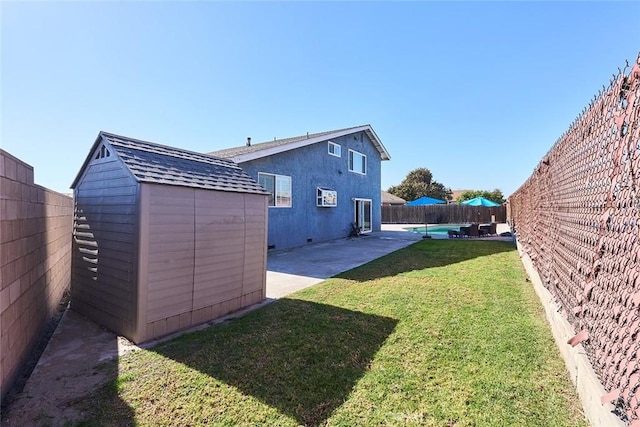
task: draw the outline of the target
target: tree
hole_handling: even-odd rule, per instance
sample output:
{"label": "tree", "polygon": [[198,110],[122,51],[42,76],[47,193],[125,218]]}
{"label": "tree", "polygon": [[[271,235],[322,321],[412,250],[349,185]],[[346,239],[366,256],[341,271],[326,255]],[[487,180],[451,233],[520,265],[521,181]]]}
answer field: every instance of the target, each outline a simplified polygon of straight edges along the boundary
{"label": "tree", "polygon": [[461,202],[472,199],[476,197],[483,197],[490,200],[501,204],[505,202],[505,200],[502,191],[498,189],[494,189],[493,191],[479,190],[469,190],[462,193],[457,197],[456,202],[460,203]]}
{"label": "tree", "polygon": [[452,199],[451,190],[433,179],[432,173],[426,168],[419,168],[410,172],[399,185],[390,187],[387,191],[408,201],[411,201],[423,196],[427,196],[448,201]]}

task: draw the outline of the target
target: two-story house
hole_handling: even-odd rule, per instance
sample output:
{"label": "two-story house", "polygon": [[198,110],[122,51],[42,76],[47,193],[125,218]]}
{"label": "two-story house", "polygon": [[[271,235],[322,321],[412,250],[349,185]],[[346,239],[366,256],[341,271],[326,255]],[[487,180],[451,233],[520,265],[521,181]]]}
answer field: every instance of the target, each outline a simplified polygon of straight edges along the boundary
{"label": "two-story house", "polygon": [[309,243],[350,236],[355,225],[363,233],[381,230],[381,161],[391,159],[388,152],[370,125],[354,127],[253,144],[249,137],[243,146],[216,151],[207,154],[232,160],[270,192],[268,220],[268,248],[281,249],[305,245]]}

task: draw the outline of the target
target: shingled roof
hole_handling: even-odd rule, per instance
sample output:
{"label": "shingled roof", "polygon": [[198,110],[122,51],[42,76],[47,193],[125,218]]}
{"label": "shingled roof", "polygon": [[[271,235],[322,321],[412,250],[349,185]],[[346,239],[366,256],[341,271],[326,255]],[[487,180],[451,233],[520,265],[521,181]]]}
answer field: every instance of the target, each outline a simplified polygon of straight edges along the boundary
{"label": "shingled roof", "polygon": [[382,204],[401,205],[402,205],[406,204],[406,200],[383,190],[381,190],[381,198]]}
{"label": "shingled roof", "polygon": [[140,182],[189,187],[232,192],[263,194],[270,194],[236,164],[230,160],[130,138],[101,131],[81,169],[71,186],[75,188],[99,144],[104,143],[106,147],[111,147],[136,179]]}
{"label": "shingled roof", "polygon": [[216,151],[208,153],[209,155],[231,159],[239,163],[256,159],[320,142],[362,131],[364,131],[380,153],[382,160],[389,160],[390,156],[386,149],[369,124],[353,127],[310,134],[253,144],[249,146],[245,145]]}

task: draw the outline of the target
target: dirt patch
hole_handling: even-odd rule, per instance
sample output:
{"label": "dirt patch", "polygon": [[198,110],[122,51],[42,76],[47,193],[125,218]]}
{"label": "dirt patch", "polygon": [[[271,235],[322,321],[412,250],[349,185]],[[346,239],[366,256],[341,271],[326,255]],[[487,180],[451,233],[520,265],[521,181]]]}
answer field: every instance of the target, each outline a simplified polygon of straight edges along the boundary
{"label": "dirt patch", "polygon": [[69,293],[67,290],[63,295],[62,299],[58,305],[56,313],[52,317],[46,324],[31,352],[29,356],[20,369],[10,389],[3,398],[0,410],[3,418],[8,406],[24,388],[27,382],[44,351],[47,345],[69,305]]}
{"label": "dirt patch", "polygon": [[121,354],[137,349],[135,345],[74,312],[67,310],[30,375],[24,384],[24,388],[9,399],[3,411],[2,426],[55,426],[68,425],[83,418],[83,414],[78,412],[76,403],[103,384],[117,376],[117,361],[109,362]]}

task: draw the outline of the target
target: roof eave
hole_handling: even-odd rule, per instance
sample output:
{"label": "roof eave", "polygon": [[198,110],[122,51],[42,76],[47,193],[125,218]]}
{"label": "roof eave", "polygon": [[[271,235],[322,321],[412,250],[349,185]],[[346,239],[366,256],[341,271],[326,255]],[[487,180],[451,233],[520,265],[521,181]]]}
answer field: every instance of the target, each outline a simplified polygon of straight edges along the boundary
{"label": "roof eave", "polygon": [[372,142],[381,155],[382,160],[390,160],[390,155],[370,125],[366,125],[347,129],[302,140],[279,146],[270,147],[262,150],[228,157],[237,163],[241,163],[266,157],[310,145],[320,142],[359,132],[364,131]]}
{"label": "roof eave", "polygon": [[369,124],[363,127],[367,129],[365,131],[370,139],[376,147],[380,153],[382,161],[391,159],[390,155],[373,129]]}

